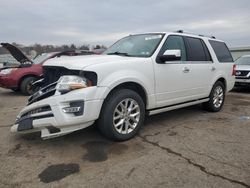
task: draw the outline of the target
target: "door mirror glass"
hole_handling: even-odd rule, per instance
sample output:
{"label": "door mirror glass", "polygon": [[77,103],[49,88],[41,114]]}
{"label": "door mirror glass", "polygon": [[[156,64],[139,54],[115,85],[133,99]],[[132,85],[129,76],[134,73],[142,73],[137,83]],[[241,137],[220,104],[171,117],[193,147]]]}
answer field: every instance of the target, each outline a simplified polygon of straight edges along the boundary
{"label": "door mirror glass", "polygon": [[181,59],[181,50],[177,49],[175,51],[175,49],[173,50],[167,50],[163,53],[164,54],[160,56],[160,58],[162,62],[171,61],[180,61]]}

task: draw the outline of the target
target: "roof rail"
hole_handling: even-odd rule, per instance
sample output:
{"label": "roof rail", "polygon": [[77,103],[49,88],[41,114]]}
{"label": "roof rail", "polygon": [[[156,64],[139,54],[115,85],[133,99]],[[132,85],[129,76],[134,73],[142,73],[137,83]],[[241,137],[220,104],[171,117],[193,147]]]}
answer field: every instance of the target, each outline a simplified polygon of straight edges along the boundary
{"label": "roof rail", "polygon": [[213,39],[217,39],[216,38],[215,36],[208,35],[198,34],[190,32],[186,32],[182,30],[178,30],[174,32],[179,33],[183,33],[197,35],[203,37],[208,37]]}

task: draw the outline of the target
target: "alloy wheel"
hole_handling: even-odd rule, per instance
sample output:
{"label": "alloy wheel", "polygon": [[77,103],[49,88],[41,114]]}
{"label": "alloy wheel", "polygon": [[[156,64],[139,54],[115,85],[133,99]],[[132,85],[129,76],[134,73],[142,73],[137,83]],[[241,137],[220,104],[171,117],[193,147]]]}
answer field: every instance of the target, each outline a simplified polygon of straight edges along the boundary
{"label": "alloy wheel", "polygon": [[222,104],[224,99],[224,95],[223,88],[221,86],[217,86],[214,91],[213,98],[213,103],[216,108],[220,108]]}
{"label": "alloy wheel", "polygon": [[128,134],[132,132],[137,126],[139,122],[140,118],[140,108],[138,104],[134,99],[130,98],[125,98],[127,99],[122,100],[116,107],[113,114],[113,124],[117,132],[121,134]]}

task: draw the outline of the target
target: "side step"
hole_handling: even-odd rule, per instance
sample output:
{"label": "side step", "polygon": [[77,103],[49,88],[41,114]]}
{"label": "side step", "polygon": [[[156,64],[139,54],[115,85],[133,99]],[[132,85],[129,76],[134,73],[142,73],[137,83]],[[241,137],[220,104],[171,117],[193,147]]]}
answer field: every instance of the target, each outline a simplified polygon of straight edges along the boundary
{"label": "side step", "polygon": [[194,105],[199,104],[204,102],[208,102],[209,100],[209,98],[207,98],[205,99],[197,100],[190,102],[180,104],[168,106],[167,107],[159,108],[154,110],[150,110],[148,114],[151,115],[152,115],[164,112],[173,110],[185,107]]}

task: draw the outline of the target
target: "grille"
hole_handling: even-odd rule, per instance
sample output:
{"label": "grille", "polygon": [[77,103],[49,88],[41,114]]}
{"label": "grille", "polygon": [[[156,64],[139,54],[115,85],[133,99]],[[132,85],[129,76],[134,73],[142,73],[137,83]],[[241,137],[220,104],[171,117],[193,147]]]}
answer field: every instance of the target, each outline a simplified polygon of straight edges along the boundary
{"label": "grille", "polygon": [[25,118],[30,116],[31,115],[43,112],[51,111],[51,110],[50,106],[46,106],[38,108],[37,108],[30,111],[26,113],[24,113],[21,117],[21,118]]}
{"label": "grille", "polygon": [[250,79],[250,77],[236,77],[236,79]]}
{"label": "grille", "polygon": [[247,76],[249,72],[250,71],[237,70],[236,72],[236,76]]}
{"label": "grille", "polygon": [[[44,118],[52,117],[54,116],[51,110],[51,107],[49,106],[42,106],[44,107],[37,108],[29,111],[23,114],[20,118],[16,120],[16,123],[21,123],[25,124],[27,123],[27,120],[31,120],[32,122],[32,120]],[[43,114],[38,114],[43,112],[47,112]],[[28,121],[29,122],[31,121]]]}
{"label": "grille", "polygon": [[29,97],[28,101],[28,105],[32,104],[33,103],[41,100],[54,95],[56,91],[56,88],[57,82],[53,82],[55,83],[50,84],[47,86],[43,88],[31,96]]}
{"label": "grille", "polygon": [[79,75],[81,71],[77,70],[70,70],[63,67],[56,67],[44,66],[43,69],[43,77],[44,79],[41,84],[42,89],[41,89],[30,97],[28,100],[28,105],[32,104],[33,103],[49,97],[54,95],[56,91],[56,88],[57,82],[61,76],[68,75]]}

